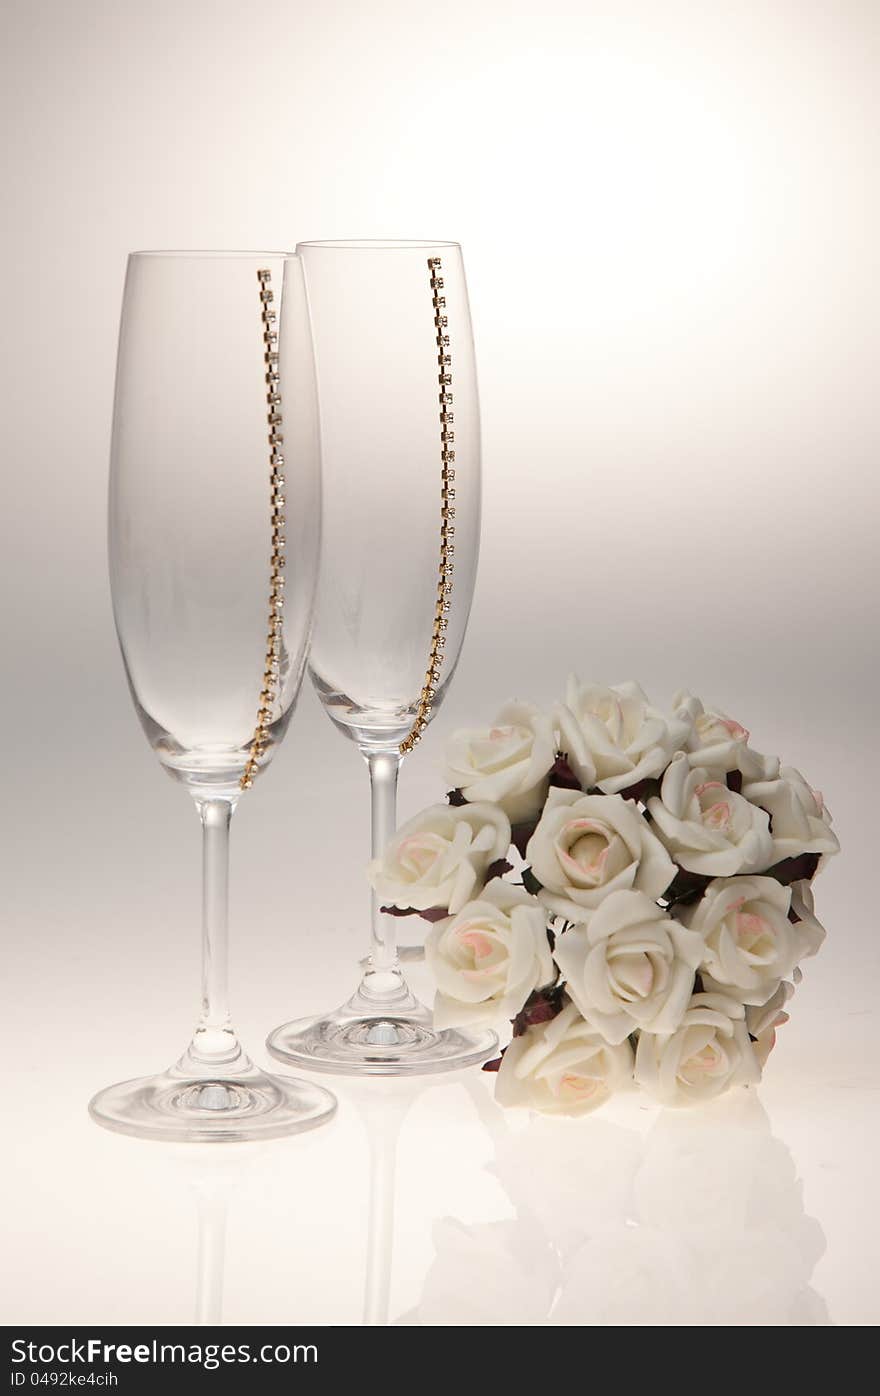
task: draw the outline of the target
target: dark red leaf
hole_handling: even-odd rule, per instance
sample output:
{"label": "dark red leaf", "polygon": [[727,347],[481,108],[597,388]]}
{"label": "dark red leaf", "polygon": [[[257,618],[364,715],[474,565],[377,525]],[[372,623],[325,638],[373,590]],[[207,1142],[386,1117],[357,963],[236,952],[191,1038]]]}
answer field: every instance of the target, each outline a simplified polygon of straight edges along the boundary
{"label": "dark red leaf", "polygon": [[526,867],[522,873],[522,880],[525,890],[531,895],[536,895],[542,889],[542,885],[535,877],[530,867]]}
{"label": "dark red leaf", "polygon": [[561,1012],[565,1005],[564,986],[557,985],[550,988],[544,988],[533,991],[522,1009],[513,1021],[513,1036],[517,1037],[523,1035],[531,1027],[551,1020]]}
{"label": "dark red leaf", "polygon": [[661,782],[654,778],[646,778],[619,792],[622,797],[627,800],[634,800],[645,804],[648,799],[659,794]]}
{"label": "dark red leaf", "polygon": [[504,858],[500,858],[488,866],[486,873],[486,880],[487,882],[497,877],[502,877],[507,873],[513,871],[513,865]]}
{"label": "dark red leaf", "polygon": [[580,790],[582,786],[569,763],[566,753],[558,752],[554,764],[550,771],[549,776],[550,785],[560,788]]}
{"label": "dark red leaf", "polygon": [[814,876],[818,867],[819,855],[815,853],[804,853],[796,857],[784,859],[766,871],[763,875],[774,878],[786,886],[801,880],[811,880]]}
{"label": "dark red leaf", "polygon": [[521,857],[525,858],[527,845],[535,830],[538,820],[534,819],[523,823],[516,824],[512,826],[511,842],[519,853]]}
{"label": "dark red leaf", "polygon": [[402,909],[391,906],[380,906],[380,913],[395,917],[404,917],[417,915],[431,922],[436,922],[449,916],[449,909],[439,907],[420,910],[413,908]]}
{"label": "dark red leaf", "polygon": [[672,911],[677,904],[686,904],[696,901],[702,894],[705,888],[711,880],[708,876],[690,872],[679,867],[672,883],[663,896]]}
{"label": "dark red leaf", "polygon": [[450,914],[448,908],[429,908],[418,913],[422,918],[432,923],[447,918]]}

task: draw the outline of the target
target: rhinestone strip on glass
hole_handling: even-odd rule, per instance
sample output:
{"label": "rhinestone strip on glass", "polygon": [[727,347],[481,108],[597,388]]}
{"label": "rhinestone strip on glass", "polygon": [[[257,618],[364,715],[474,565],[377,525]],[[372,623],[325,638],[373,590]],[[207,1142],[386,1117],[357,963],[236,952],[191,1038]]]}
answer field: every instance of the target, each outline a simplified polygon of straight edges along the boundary
{"label": "rhinestone strip on glass", "polygon": [[439,682],[444,653],[453,585],[454,561],[454,498],[455,460],[453,423],[452,364],[445,297],[442,293],[444,286],[441,257],[428,258],[438,356],[439,412],[441,456],[441,525],[439,571],[436,602],[428,664],[412,727],[408,735],[399,745],[401,755],[408,754],[419,741],[429,721]]}
{"label": "rhinestone strip on glass", "polygon": [[257,272],[263,331],[268,437],[270,454],[271,542],[269,612],[265,667],[255,730],[251,740],[249,758],[240,781],[240,789],[251,788],[261,758],[270,743],[269,726],[272,720],[272,710],[278,696],[283,622],[285,547],[285,514],[283,442],[278,340],[270,270],[262,269]]}

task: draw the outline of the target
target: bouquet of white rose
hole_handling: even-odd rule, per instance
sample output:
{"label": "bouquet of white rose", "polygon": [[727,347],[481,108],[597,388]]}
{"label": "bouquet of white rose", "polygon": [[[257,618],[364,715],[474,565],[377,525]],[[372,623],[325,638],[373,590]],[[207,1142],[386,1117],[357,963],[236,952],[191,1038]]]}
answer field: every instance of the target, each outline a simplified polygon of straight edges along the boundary
{"label": "bouquet of white rose", "polygon": [[563,702],[548,712],[518,702],[507,705],[490,728],[456,732],[448,744],[449,802],[430,807],[403,826],[368,874],[388,913],[423,916],[430,922],[425,955],[436,980],[435,1021],[439,1027],[488,1021],[513,1038],[496,1064],[498,1103],[569,1115],[587,1113],[632,1079],[667,1104],[691,1104],[759,1079],[799,974],[799,963],[817,951],[825,932],[813,914],[812,879],[839,846],[822,798],[797,771],[753,750],[744,727],[685,692],[675,698],[671,716],[655,708],[637,684],[585,685],[572,676]]}

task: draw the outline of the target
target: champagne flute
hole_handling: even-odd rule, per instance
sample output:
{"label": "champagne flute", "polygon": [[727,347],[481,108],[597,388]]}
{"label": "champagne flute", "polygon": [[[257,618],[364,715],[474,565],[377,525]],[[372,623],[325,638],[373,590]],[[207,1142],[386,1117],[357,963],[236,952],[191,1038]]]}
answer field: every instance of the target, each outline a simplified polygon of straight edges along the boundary
{"label": "champagne flute", "polygon": [[[330,719],[356,744],[368,767],[372,786],[372,857],[380,857],[396,826],[396,788],[401,761],[417,742],[442,701],[455,669],[466,628],[476,573],[480,531],[480,429],[474,351],[462,253],[456,243],[338,241],[300,243],[315,337],[324,478],[324,525],[316,626],[309,673]],[[270,1035],[267,1046],[276,1058],[318,1070],[391,1075],[447,1071],[486,1059],[497,1044],[491,1031],[434,1030],[431,1015],[413,996],[399,968],[395,922],[373,896],[371,954],[361,984],[347,1004],[331,1013],[282,1025]]]}
{"label": "champagne flute", "polygon": [[286,730],[301,683],[313,615],[320,535],[320,467],[313,355],[301,261],[282,253],[150,252],[129,257],[120,328],[110,474],[109,549],[114,616],[132,698],[148,740],[164,768],[194,798],[203,829],[203,973],[201,1017],[181,1060],[165,1072],[108,1087],[91,1100],[90,1114],[101,1125],[128,1134],[167,1140],[228,1141],[284,1135],[315,1126],[332,1115],[336,1099],[313,1083],[268,1076],[250,1062],[232,1026],[227,1005],[228,828],[237,803],[266,767]]}

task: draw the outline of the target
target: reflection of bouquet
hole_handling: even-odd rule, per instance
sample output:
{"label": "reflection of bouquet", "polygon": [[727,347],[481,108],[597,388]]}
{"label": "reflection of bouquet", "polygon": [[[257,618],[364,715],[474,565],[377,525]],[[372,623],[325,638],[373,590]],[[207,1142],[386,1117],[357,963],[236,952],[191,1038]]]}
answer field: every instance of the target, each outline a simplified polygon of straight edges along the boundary
{"label": "reflection of bouquet", "polygon": [[514,1217],[473,1225],[447,1216],[434,1225],[435,1253],[418,1307],[406,1322],[433,1325],[489,1324],[754,1326],[825,1325],[830,1321],[823,1301],[810,1283],[826,1244],[819,1224],[805,1213],[801,1184],[787,1146],[771,1133],[770,1124],[754,1093],[737,1092],[701,1111],[665,1111],[656,1116],[646,1135],[602,1119],[592,1119],[584,1130],[558,1132],[553,1122],[537,1117],[499,1141],[492,1170],[511,1201]]}
{"label": "reflection of bouquet", "polygon": [[565,701],[549,713],[510,703],[490,728],[457,732],[448,746],[448,768],[453,787],[446,805],[431,806],[401,828],[383,858],[370,865],[370,880],[390,912],[430,919],[425,955],[437,981],[436,1025],[513,1021],[513,1039],[499,1062],[498,1102],[569,1115],[589,1112],[632,1077],[666,1103],[689,1104],[759,1078],[804,958],[816,953],[825,933],[813,914],[812,878],[838,845],[820,795],[793,769],[750,748],[745,728],[686,693],[677,696],[670,716],[653,707],[637,684],[603,688],[570,679]]}

